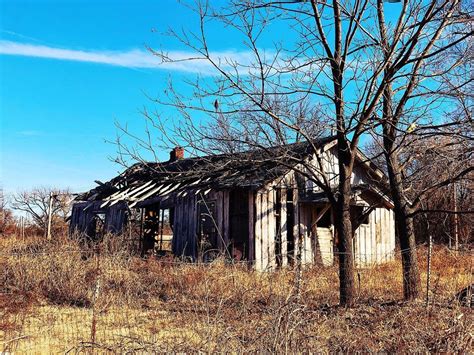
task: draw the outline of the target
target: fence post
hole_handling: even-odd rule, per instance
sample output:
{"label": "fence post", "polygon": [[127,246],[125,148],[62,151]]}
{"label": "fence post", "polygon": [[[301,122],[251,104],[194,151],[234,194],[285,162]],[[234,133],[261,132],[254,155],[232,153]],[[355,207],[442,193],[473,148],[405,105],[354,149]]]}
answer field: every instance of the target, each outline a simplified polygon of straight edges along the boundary
{"label": "fence post", "polygon": [[428,249],[427,268],[427,275],[426,294],[426,307],[428,307],[429,303],[429,293],[430,287],[431,271],[431,267],[432,247],[432,236],[433,235],[429,234],[429,245]]}
{"label": "fence post", "polygon": [[454,222],[454,236],[455,252],[457,253],[459,249],[459,238],[458,233],[459,235],[458,228],[459,230],[458,224],[457,205],[457,197],[456,182],[454,182],[453,185],[453,189],[454,195],[453,193],[454,207],[454,216],[453,214]]}
{"label": "fence post", "polygon": [[100,250],[100,243],[95,246],[96,250],[96,271],[95,275],[96,277],[96,281],[94,287],[93,297],[92,304],[92,311],[91,334],[91,346],[94,347],[96,343],[96,331],[97,333],[96,326],[97,324],[96,303],[100,293],[100,259],[101,255]]}
{"label": "fence post", "polygon": [[51,232],[52,214],[53,195],[53,194],[52,190],[50,193],[49,204],[48,216],[47,235],[47,240],[51,240]]}

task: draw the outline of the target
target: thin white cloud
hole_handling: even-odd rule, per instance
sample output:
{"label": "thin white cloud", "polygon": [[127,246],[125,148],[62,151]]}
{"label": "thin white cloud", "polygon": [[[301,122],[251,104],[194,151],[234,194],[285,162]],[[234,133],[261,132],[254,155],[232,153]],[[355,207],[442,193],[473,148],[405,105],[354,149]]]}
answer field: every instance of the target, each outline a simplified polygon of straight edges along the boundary
{"label": "thin white cloud", "polygon": [[17,135],[31,137],[36,136],[40,136],[44,134],[44,132],[36,130],[24,130],[26,131],[22,131],[16,132],[19,134]]}
{"label": "thin white cloud", "polygon": [[[205,74],[213,74],[213,69],[207,61],[200,59],[195,59],[190,61],[172,62],[168,62],[162,63],[160,59],[144,49],[134,49],[123,51],[78,50],[74,49],[68,49],[43,45],[4,40],[0,40],[0,54],[5,55],[33,57],[44,58],[67,61],[73,61],[94,63],[132,68],[139,68],[158,69],[187,72]],[[236,61],[245,65],[251,62],[251,53],[244,51],[230,51],[215,52],[211,56],[216,60],[220,60],[223,66],[229,66],[226,61]],[[193,53],[182,51],[171,51],[166,54],[176,60],[183,60],[194,56]]]}

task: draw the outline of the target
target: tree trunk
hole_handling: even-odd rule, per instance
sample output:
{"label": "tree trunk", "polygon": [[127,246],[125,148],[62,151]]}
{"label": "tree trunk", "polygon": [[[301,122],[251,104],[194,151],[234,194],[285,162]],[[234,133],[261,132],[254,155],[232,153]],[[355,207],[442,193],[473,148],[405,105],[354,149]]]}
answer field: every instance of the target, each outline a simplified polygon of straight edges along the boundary
{"label": "tree trunk", "polygon": [[[353,236],[350,212],[351,188],[351,180],[350,182],[351,172],[350,164],[351,158],[347,154],[347,148],[339,151],[339,156],[340,162],[339,166],[340,180],[338,190],[338,195],[335,211],[335,226],[339,242],[339,270],[340,292],[340,304],[346,306],[353,306],[355,299],[354,270],[353,247]],[[342,160],[346,163],[341,164]]]}
{"label": "tree trunk", "polygon": [[404,299],[409,300],[418,298],[421,294],[421,283],[418,266],[416,249],[416,245],[413,222],[413,218],[409,216],[410,212],[409,202],[405,197],[403,193],[403,183],[401,173],[401,168],[399,164],[397,151],[393,149],[393,141],[388,135],[384,134],[384,144],[386,152],[386,159],[392,197],[394,204],[395,221],[401,250],[403,273],[403,281]]}
{"label": "tree trunk", "polygon": [[48,226],[48,216],[49,215],[45,214],[44,215],[41,219],[40,227],[41,227],[43,231],[43,235],[44,239],[47,239],[48,235],[47,224]]}
{"label": "tree trunk", "polygon": [[341,202],[338,201],[335,213],[336,215],[336,229],[339,241],[339,270],[340,292],[340,304],[346,306],[353,306],[355,298],[354,271],[352,240],[352,229],[350,215],[349,205],[346,203],[344,198],[340,198]]}
{"label": "tree trunk", "polygon": [[[409,217],[410,208],[409,202],[405,197],[403,193],[404,188],[402,174],[402,169],[399,163],[398,150],[396,143],[398,121],[398,117],[393,115],[393,93],[392,84],[388,83],[384,90],[383,97],[383,142],[392,198],[394,203],[394,210],[396,227],[398,235],[402,259],[404,298],[407,300],[419,298],[421,291],[421,282],[418,267],[416,248],[416,244],[412,217]],[[383,10],[383,4],[381,0],[377,4],[379,23],[383,47],[386,61],[391,65],[390,54],[390,48],[387,35]],[[386,68],[385,73],[387,78],[393,77],[393,72]]]}

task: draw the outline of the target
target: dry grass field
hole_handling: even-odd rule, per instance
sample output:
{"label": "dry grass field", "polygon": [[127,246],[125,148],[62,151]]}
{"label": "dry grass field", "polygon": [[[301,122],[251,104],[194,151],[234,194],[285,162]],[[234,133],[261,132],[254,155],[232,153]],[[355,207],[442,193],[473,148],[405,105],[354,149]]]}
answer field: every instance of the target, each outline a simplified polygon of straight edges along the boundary
{"label": "dry grass field", "polygon": [[[197,351],[216,352],[266,351],[271,352],[337,351],[464,352],[472,351],[474,327],[473,311],[453,300],[455,293],[472,282],[472,254],[456,254],[442,247],[435,248],[433,254],[430,296],[430,305],[426,307],[424,301],[406,303],[402,301],[402,285],[400,261],[358,270],[358,303],[352,310],[338,307],[337,267],[305,267],[300,274],[297,268],[270,273],[258,273],[247,269],[246,265],[226,265],[222,260],[206,265],[194,265],[165,260],[141,260],[120,247],[120,241],[104,241],[99,248],[100,256],[82,247],[75,241],[60,237],[51,244],[37,238],[4,238],[0,239],[0,351],[21,353],[94,352],[120,352],[143,353],[168,351],[179,352]],[[423,283],[426,279],[426,250],[419,249]]]}

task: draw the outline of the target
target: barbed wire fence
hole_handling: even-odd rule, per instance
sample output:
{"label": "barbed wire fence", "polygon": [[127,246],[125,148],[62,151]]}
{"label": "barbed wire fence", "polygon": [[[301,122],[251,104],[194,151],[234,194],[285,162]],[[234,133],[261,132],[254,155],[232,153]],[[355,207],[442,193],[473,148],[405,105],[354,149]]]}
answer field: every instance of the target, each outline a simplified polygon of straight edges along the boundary
{"label": "barbed wire fence", "polygon": [[[301,310],[309,307],[309,299],[319,304],[337,304],[338,285],[337,266],[303,265],[299,259],[287,268],[276,272],[253,272],[251,262],[226,260],[222,257],[213,262],[197,263],[168,258],[143,260],[127,252],[110,251],[103,245],[96,245],[88,249],[62,247],[55,251],[46,247],[19,248],[0,253],[0,257],[8,268],[1,272],[3,286],[0,292],[0,299],[4,304],[0,332],[0,351],[5,352],[78,352],[99,349],[111,351],[150,351],[183,350],[188,341],[196,346],[197,330],[182,325],[188,316],[218,319],[224,303],[235,299],[237,305],[241,300],[230,292],[239,293],[239,284],[268,287],[272,296],[278,295],[295,303],[295,309]],[[473,259],[474,252],[468,250],[455,252],[430,248],[429,257],[422,253],[427,266],[422,275],[426,280],[426,305],[433,307],[457,307],[455,291],[472,284]],[[385,264],[356,265],[358,297],[362,300],[377,299],[384,303],[400,299],[403,281],[399,256],[403,251],[398,251],[395,260]],[[449,256],[456,269],[456,278],[441,279],[440,261],[433,265],[437,253]],[[268,298],[256,293],[256,300],[269,308]],[[374,260],[374,252],[363,256],[368,260]],[[472,286],[465,295],[466,301],[472,296]],[[339,252],[332,253],[336,263]],[[386,255],[385,259],[391,259],[393,255]]]}

